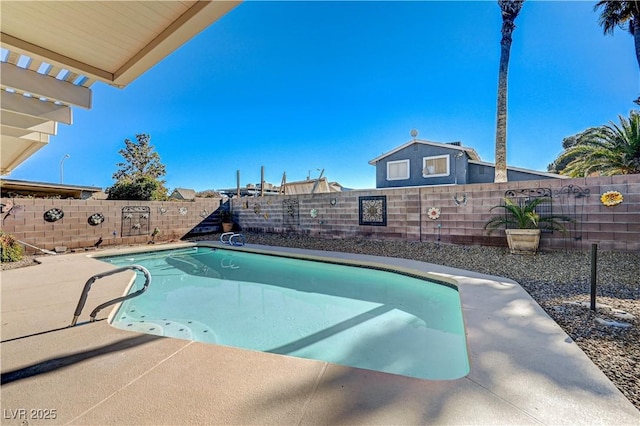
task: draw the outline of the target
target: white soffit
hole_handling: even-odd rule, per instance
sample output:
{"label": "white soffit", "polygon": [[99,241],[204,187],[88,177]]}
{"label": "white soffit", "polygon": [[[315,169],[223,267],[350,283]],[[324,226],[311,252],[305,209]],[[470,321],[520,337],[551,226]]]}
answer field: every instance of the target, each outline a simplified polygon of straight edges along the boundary
{"label": "white soffit", "polygon": [[44,1],[1,0],[0,5],[0,60],[1,148],[0,152],[1,174],[5,175],[39,149],[48,143],[50,135],[56,135],[57,123],[72,124],[72,106],[91,109],[92,97],[90,86],[97,81],[120,87],[124,87],[240,3],[236,1]]}

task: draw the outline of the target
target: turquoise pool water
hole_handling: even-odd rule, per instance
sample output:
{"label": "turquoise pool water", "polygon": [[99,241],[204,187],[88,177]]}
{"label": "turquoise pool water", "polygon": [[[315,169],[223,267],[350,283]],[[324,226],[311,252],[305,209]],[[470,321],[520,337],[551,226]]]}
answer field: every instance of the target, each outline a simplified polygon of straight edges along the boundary
{"label": "turquoise pool water", "polygon": [[[118,266],[139,264],[150,270],[153,280],[147,292],[122,304],[113,319],[112,325],[121,329],[325,361],[337,364],[427,379],[457,379],[469,373],[469,366],[459,294],[454,288],[401,274],[365,268],[207,247],[134,254],[100,259]],[[142,286],[144,279],[141,275],[132,287],[133,292]]]}

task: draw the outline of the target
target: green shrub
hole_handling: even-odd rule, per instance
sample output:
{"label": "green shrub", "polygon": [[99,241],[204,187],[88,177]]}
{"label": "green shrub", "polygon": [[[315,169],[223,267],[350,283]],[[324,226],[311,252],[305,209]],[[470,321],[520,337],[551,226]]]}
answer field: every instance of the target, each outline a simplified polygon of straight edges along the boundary
{"label": "green shrub", "polygon": [[168,199],[166,189],[161,182],[150,177],[143,176],[135,179],[123,178],[118,181],[111,187],[107,188],[108,200],[131,200],[154,201],[163,201]]}
{"label": "green shrub", "polygon": [[2,262],[13,262],[21,260],[24,254],[24,248],[13,236],[2,231],[0,231],[0,257]]}

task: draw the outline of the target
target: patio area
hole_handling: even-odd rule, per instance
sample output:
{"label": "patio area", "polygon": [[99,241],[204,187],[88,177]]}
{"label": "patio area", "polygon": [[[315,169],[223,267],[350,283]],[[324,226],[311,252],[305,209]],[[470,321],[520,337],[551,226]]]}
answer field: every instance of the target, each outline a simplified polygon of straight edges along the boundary
{"label": "patio area", "polygon": [[[416,261],[382,257],[247,245],[251,249],[290,252],[320,257],[333,257],[395,266],[457,280],[464,313],[471,372],[461,380],[429,381],[330,364],[323,362],[123,331],[113,328],[105,321],[111,309],[102,310],[96,323],[87,323],[90,309],[110,298],[120,296],[133,277],[133,272],[106,277],[95,284],[78,327],[68,328],[82,288],[90,276],[114,268],[83,253],[44,257],[41,265],[2,272],[2,424],[416,424],[640,424],[640,412],[634,407],[551,318],[535,302],[518,284],[510,280]],[[120,250],[100,250],[99,255],[124,253]],[[183,243],[161,246],[182,247],[193,245]],[[149,250],[146,246],[131,251]]]}

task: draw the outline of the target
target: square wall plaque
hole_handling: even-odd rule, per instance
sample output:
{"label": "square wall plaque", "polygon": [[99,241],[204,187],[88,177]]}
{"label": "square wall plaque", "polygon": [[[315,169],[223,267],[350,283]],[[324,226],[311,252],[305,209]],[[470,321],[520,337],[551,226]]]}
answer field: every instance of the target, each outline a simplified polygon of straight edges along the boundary
{"label": "square wall plaque", "polygon": [[386,226],[387,219],[386,204],[386,196],[361,196],[359,199],[359,225]]}

